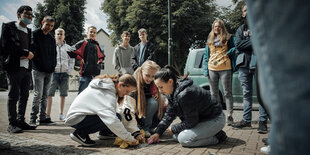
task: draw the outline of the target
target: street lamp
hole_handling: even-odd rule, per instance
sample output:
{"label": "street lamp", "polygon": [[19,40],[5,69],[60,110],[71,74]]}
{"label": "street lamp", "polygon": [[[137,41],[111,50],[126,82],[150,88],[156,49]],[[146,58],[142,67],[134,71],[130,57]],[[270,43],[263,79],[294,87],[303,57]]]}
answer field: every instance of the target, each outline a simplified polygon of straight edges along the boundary
{"label": "street lamp", "polygon": [[169,65],[173,65],[173,59],[172,44],[171,29],[171,0],[168,0],[168,63]]}

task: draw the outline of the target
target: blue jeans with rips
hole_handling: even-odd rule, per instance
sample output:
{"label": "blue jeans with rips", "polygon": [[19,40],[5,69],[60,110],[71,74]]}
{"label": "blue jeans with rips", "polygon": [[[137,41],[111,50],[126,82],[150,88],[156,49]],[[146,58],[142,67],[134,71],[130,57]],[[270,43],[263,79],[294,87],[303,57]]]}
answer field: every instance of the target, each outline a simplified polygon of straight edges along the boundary
{"label": "blue jeans with rips", "polygon": [[39,112],[40,110],[40,114],[39,116],[40,120],[45,119],[46,117],[46,113],[47,95],[48,91],[50,87],[52,73],[48,73],[42,72],[35,70],[33,70],[34,88],[34,96],[32,106],[32,110],[30,115],[30,119],[31,121],[35,121],[37,119],[37,115]]}
{"label": "blue jeans with rips", "polygon": [[[253,93],[253,79],[255,75],[255,72],[250,72],[250,70],[246,68],[239,68],[239,73],[238,77],[240,82],[243,89],[243,120],[248,123],[251,122],[252,118],[252,107],[253,101],[252,97]],[[259,115],[260,113],[259,120],[263,122],[267,121],[267,115],[265,111],[262,107],[263,106],[259,105]]]}
{"label": "blue jeans with rips", "polygon": [[259,81],[262,98],[267,107],[270,111],[271,118],[271,131],[269,135],[270,138],[271,154],[276,155],[291,154],[309,154],[310,150],[309,144],[310,138],[310,112],[310,84],[309,80],[310,74],[310,55],[309,51],[310,47],[309,41],[310,31],[310,22],[309,18],[310,12],[310,1],[306,0],[291,1],[273,0],[255,0],[257,1],[247,0],[248,19],[252,34],[252,38],[253,48],[256,55],[257,61],[259,68]]}

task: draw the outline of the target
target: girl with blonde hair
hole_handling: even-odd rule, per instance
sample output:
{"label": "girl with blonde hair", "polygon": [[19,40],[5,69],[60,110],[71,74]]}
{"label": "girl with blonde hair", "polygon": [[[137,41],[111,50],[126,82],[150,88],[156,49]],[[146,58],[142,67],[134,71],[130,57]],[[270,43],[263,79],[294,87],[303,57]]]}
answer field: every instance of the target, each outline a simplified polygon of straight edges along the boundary
{"label": "girl with blonde hair", "polygon": [[203,65],[204,75],[209,79],[211,95],[215,97],[220,102],[219,89],[219,80],[221,80],[221,84],[223,88],[223,93],[227,109],[228,110],[227,125],[233,125],[233,116],[232,118],[233,110],[232,84],[232,73],[235,69],[235,48],[234,39],[227,31],[223,21],[218,19],[213,22],[212,26],[212,30],[209,34],[207,44],[205,49],[203,61]]}
{"label": "girl with blonde hair", "polygon": [[[155,84],[154,83],[154,76],[156,73],[160,68],[158,64],[157,64],[153,61],[148,60],[143,63],[141,67],[140,67],[135,71],[134,76],[136,78],[137,82],[137,111],[138,119],[139,117],[142,121],[142,125],[141,127],[144,131],[145,129],[146,137],[150,136],[150,131],[151,127],[154,127],[158,124],[153,124],[153,121],[154,117],[161,119],[163,111],[162,108],[162,98]],[[156,113],[157,111],[157,116],[155,115]]]}

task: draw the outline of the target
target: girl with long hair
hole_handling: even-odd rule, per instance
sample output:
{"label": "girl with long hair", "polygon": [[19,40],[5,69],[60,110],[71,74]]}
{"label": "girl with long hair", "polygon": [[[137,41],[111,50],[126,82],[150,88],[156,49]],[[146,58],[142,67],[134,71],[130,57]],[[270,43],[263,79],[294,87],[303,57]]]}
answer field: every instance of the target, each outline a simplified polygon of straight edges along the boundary
{"label": "girl with long hair", "polygon": [[232,73],[235,69],[235,65],[234,56],[235,50],[234,39],[227,31],[223,21],[218,19],[213,22],[212,26],[212,30],[209,34],[207,44],[205,49],[203,61],[203,65],[204,75],[209,79],[210,85],[210,90],[212,95],[220,102],[219,89],[219,80],[221,80],[221,84],[223,88],[223,92],[224,98],[228,112],[227,125],[233,125],[233,116],[232,118],[233,110],[232,84]]}
{"label": "girl with long hair", "polygon": [[[137,82],[137,112],[138,118],[142,119],[142,124],[141,128],[145,131],[147,137],[151,136],[150,135],[150,131],[151,127],[156,127],[157,124],[154,124],[153,120],[160,119],[161,119],[163,111],[162,108],[162,98],[155,84],[154,83],[154,77],[155,73],[161,68],[153,61],[148,60],[143,63],[141,67],[140,67],[135,71],[134,76],[136,78]],[[157,115],[155,115],[156,113],[157,111]]]}

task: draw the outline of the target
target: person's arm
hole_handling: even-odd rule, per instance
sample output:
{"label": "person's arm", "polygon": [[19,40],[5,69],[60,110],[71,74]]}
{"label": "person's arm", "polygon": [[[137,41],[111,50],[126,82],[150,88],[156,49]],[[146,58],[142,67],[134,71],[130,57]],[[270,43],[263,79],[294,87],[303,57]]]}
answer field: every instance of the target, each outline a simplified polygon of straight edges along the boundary
{"label": "person's arm", "polygon": [[131,64],[134,71],[138,68],[138,61],[136,56],[137,50],[136,46],[135,48],[134,46],[134,51],[131,56]]}
{"label": "person's arm", "polygon": [[151,60],[155,62],[157,62],[156,57],[156,52],[157,52],[155,47],[153,43],[149,42],[149,46],[148,44],[146,51],[147,49],[149,53],[148,59],[147,57],[147,60]]}
{"label": "person's arm", "polygon": [[[168,106],[166,111],[162,119],[158,125],[155,132],[156,133],[159,135],[162,135],[164,132],[170,125],[176,117],[176,110],[172,105],[172,103],[168,103]],[[168,100],[168,102],[172,102],[170,101]]]}
{"label": "person's arm", "polygon": [[[116,109],[111,107],[112,108],[107,109],[103,109],[98,112],[97,114],[107,127],[115,134],[122,139],[126,141],[128,141],[132,142],[135,140],[131,133],[126,130],[124,126],[120,120],[117,116],[116,113]],[[110,103],[113,104],[117,104],[115,103]]]}
{"label": "person's arm", "polygon": [[209,48],[207,44],[204,51],[203,59],[203,63],[202,67],[203,65],[203,70],[204,76],[208,76],[209,75],[208,68],[208,64],[210,53],[209,52]]}
{"label": "person's arm", "polygon": [[117,71],[121,74],[122,74],[121,69],[118,58],[117,54],[118,50],[117,51],[118,47],[117,47],[114,51],[113,57],[112,64]]}
{"label": "person's arm", "polygon": [[199,122],[199,114],[197,108],[194,103],[196,102],[195,98],[195,94],[198,92],[190,91],[188,91],[184,93],[180,93],[178,96],[178,102],[180,103],[179,105],[183,112],[183,116],[184,118],[182,122],[178,123],[179,124],[172,125],[171,130],[173,134],[177,134],[186,129],[188,129],[192,128],[198,124]]}
{"label": "person's arm", "polygon": [[237,54],[239,54],[243,52],[252,52],[252,44],[250,38],[244,38],[243,35],[243,29],[241,29],[245,26],[241,26],[237,29],[235,43],[237,51]]}

